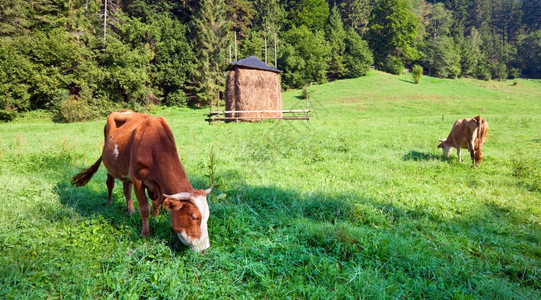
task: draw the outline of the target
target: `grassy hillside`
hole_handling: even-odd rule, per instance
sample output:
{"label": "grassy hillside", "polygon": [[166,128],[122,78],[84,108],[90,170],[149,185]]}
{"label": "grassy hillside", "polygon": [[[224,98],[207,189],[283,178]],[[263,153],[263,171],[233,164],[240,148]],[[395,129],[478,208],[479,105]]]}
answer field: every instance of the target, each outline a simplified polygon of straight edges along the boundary
{"label": "grassy hillside", "polygon": [[[85,188],[70,187],[69,180],[81,167],[87,167],[100,156],[104,120],[73,124],[56,124],[34,115],[0,127],[0,298],[56,298],[60,297],[107,298],[365,298],[503,298],[536,299],[541,295],[541,82],[521,80],[502,82],[424,78],[418,86],[406,75],[398,77],[374,71],[366,77],[311,87],[309,106],[314,110],[310,122],[268,121],[256,124],[237,123],[208,125],[204,121],[206,110],[162,109],[155,113],[166,118],[171,126],[188,176],[195,187],[207,188],[211,180],[217,186],[210,200],[211,217],[208,223],[212,246],[203,257],[183,247],[171,229],[166,211],[150,222],[151,238],[140,237],[141,224],[140,215],[127,216],[121,188],[117,185],[114,204],[106,207],[106,169],[102,168]],[[471,170],[468,152],[463,152],[464,163],[459,163],[455,151],[449,159],[442,158],[436,137],[446,137],[456,119],[478,115],[486,119],[490,125],[481,168]],[[300,91],[284,92],[284,109],[306,107]]]}

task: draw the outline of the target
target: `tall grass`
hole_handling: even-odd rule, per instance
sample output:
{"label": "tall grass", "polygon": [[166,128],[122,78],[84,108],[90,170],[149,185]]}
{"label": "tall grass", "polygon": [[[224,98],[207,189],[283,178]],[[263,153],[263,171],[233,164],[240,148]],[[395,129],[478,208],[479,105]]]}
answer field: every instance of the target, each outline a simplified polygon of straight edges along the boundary
{"label": "tall grass", "polygon": [[[211,217],[208,224],[212,248],[202,257],[183,246],[172,231],[166,212],[150,222],[151,238],[140,237],[140,215],[127,216],[121,188],[115,188],[113,205],[106,206],[106,173],[103,166],[87,186],[78,189],[69,185],[70,177],[96,160],[101,151],[104,120],[71,124],[55,124],[46,120],[29,118],[0,126],[0,298],[372,298],[510,298],[533,299],[541,297],[541,170],[541,114],[541,82],[520,80],[515,87],[509,82],[445,80],[424,76],[422,85],[414,85],[410,77],[371,72],[367,77],[311,86],[310,108],[314,110],[310,122],[264,122],[256,124],[237,123],[206,125],[203,110],[166,109],[156,112],[167,119],[174,133],[181,159],[193,186],[206,189],[211,181],[216,189],[210,200]],[[436,138],[447,135],[455,119],[479,115],[488,120],[490,127],[480,168],[472,170],[467,162],[460,164],[455,154],[442,159]],[[284,92],[284,107],[304,108],[301,90]]]}

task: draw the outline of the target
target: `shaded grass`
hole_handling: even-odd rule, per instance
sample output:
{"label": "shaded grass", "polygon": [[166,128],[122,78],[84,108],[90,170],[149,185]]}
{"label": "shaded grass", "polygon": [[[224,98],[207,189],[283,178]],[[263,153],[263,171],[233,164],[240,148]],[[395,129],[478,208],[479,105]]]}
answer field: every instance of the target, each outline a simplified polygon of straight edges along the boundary
{"label": "shaded grass", "polygon": [[[211,180],[217,185],[209,200],[211,215],[209,222],[211,247],[204,257],[185,249],[172,232],[166,211],[150,222],[152,238],[139,237],[141,222],[139,215],[126,216],[122,188],[115,188],[113,205],[106,206],[105,169],[101,168],[85,188],[74,188],[68,184],[72,175],[95,161],[101,152],[103,121],[64,125],[26,119],[0,126],[0,277],[2,298],[278,298],[509,298],[532,299],[540,297],[541,221],[540,202],[540,160],[541,118],[538,114],[540,83],[525,80],[510,89],[501,83],[486,89],[485,83],[463,79],[456,81],[424,77],[420,85],[409,84],[402,78],[373,71],[366,77],[311,87],[313,118],[310,122],[266,122],[259,124],[230,123],[209,126],[203,121],[206,110],[188,109],[167,109],[158,111],[171,125],[181,157],[193,186],[205,189]],[[474,170],[458,161],[455,153],[443,159],[435,138],[446,135],[456,119],[481,114],[491,124],[480,168]],[[305,103],[295,97],[302,91],[284,92],[284,106],[303,107]],[[515,93],[513,88],[528,86]]]}

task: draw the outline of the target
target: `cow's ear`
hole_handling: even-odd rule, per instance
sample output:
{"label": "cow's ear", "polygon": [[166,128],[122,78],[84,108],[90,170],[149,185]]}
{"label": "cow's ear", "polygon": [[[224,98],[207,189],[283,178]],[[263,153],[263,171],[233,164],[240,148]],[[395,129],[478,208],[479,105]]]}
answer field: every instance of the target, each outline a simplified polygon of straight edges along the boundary
{"label": "cow's ear", "polygon": [[177,211],[181,209],[184,204],[184,201],[182,201],[170,198],[166,198],[164,202],[163,201],[163,205],[167,210],[172,211]]}

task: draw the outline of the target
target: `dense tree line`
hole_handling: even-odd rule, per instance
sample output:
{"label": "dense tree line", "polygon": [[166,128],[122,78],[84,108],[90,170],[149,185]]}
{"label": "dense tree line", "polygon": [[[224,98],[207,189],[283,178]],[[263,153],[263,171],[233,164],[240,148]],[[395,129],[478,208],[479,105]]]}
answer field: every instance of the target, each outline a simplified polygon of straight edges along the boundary
{"label": "dense tree line", "polygon": [[[128,107],[138,110],[152,103],[176,106],[193,105],[207,105],[217,99],[223,90],[225,81],[225,69],[231,59],[255,55],[282,70],[283,88],[298,88],[310,83],[365,75],[371,66],[397,74],[405,68],[420,64],[429,75],[449,78],[467,76],[484,79],[505,79],[520,76],[541,79],[541,0],[203,0],[164,1],[150,0],[0,0],[0,119],[8,120],[19,112],[37,109],[52,110],[59,121],[81,120],[104,114],[111,110]],[[277,41],[277,53],[273,53],[275,36]],[[236,31],[237,49],[233,46]]]}

